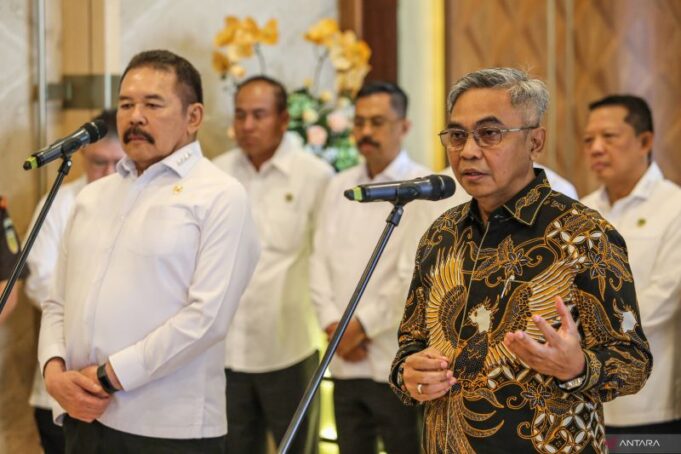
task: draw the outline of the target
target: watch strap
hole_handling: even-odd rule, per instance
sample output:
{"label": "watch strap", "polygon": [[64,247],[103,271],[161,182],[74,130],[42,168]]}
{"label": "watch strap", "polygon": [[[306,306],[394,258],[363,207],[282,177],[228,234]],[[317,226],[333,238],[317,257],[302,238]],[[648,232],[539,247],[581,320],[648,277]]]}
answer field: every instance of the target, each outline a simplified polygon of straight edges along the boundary
{"label": "watch strap", "polygon": [[97,377],[100,384],[106,393],[113,394],[118,391],[112,384],[106,372],[106,363],[105,363],[97,367]]}

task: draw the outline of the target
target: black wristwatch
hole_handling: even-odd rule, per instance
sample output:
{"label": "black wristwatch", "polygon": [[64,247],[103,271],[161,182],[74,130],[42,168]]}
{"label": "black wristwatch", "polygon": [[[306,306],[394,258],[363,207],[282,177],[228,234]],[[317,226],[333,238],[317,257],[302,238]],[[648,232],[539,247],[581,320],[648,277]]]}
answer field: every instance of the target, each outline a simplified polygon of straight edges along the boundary
{"label": "black wristwatch", "polygon": [[114,387],[111,382],[106,372],[106,362],[97,368],[97,377],[100,384],[106,393],[113,394],[119,390]]}

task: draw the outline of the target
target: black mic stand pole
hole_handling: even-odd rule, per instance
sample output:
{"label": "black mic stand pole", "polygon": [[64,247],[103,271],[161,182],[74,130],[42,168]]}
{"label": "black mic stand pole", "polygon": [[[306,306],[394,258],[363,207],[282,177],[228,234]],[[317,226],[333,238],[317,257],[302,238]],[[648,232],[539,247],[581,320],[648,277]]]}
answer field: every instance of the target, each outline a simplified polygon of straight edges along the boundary
{"label": "black mic stand pole", "polygon": [[304,395],[299,404],[295,413],[279,446],[278,454],[286,454],[311,403],[313,398],[319,387],[324,374],[353,315],[380,258],[395,227],[398,226],[404,210],[404,202],[397,201],[386,221],[386,226],[358,283],[347,307],[329,343],[321,362],[317,368],[313,377],[308,385]]}
{"label": "black mic stand pole", "polygon": [[0,297],[0,313],[1,313],[20,274],[23,269],[28,255],[42,226],[65,176],[68,174],[72,166],[72,161],[69,154],[65,153],[62,156],[63,161],[59,168],[58,174],[48,195],[46,201],[41,210],[21,252],[18,260],[7,283],[7,284]]}

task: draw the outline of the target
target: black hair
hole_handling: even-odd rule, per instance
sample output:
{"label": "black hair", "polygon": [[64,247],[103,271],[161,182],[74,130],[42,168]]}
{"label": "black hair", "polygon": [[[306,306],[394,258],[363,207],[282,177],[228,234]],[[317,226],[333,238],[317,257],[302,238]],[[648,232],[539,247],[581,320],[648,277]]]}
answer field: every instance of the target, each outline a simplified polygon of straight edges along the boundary
{"label": "black hair", "polygon": [[176,77],[176,81],[180,89],[178,94],[182,101],[184,108],[193,103],[203,103],[203,95],[201,77],[199,73],[193,65],[186,59],[167,50],[151,50],[141,52],[133,57],[123,73],[121,79],[121,83],[130,70],[142,67],[150,67],[157,70],[166,71],[172,70]]}
{"label": "black hair", "polygon": [[400,87],[393,83],[382,81],[373,81],[365,84],[358,92],[354,101],[356,101],[362,98],[378,94],[388,94],[390,97],[391,108],[397,113],[400,118],[406,118],[408,106],[408,96]]}
{"label": "black hair", "polygon": [[238,85],[234,95],[234,100],[235,100],[242,88],[253,83],[261,82],[266,84],[273,88],[275,99],[275,107],[278,113],[281,113],[287,110],[288,106],[288,98],[286,89],[282,83],[275,79],[264,75],[257,75],[246,79]]}
{"label": "black hair", "polygon": [[648,103],[642,98],[632,95],[610,95],[589,104],[589,110],[592,111],[598,108],[610,106],[623,106],[628,112],[625,118],[625,122],[631,125],[637,135],[646,132],[654,132],[652,114]]}
{"label": "black hair", "polygon": [[118,139],[117,124],[116,116],[117,114],[117,109],[105,109],[92,119],[92,121],[100,120],[105,123],[107,129],[107,133],[104,139]]}

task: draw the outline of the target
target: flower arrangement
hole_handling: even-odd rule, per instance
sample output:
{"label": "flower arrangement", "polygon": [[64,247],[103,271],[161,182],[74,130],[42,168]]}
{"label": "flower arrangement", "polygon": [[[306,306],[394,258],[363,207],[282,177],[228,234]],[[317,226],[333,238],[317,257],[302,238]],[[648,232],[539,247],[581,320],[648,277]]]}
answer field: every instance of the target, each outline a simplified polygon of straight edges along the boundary
{"label": "flower arrangement", "polygon": [[[289,94],[288,109],[290,116],[289,130],[297,133],[308,150],[328,162],[339,171],[355,165],[360,161],[351,132],[351,122],[354,115],[353,99],[370,69],[368,62],[372,52],[368,45],[351,31],[341,31],[336,21],[326,18],[311,26],[304,35],[304,39],[314,45],[316,62],[313,79],[306,81],[303,88],[297,89]],[[251,17],[241,21],[231,16],[225,19],[225,27],[215,36],[215,46],[226,48],[225,53],[217,49],[213,55],[213,65],[223,78],[231,80],[234,84],[246,74],[238,62],[255,54],[259,57],[261,72],[265,72],[265,62],[260,48],[262,44],[273,45],[278,41],[277,22],[273,18],[261,29]],[[322,68],[327,61],[331,62],[335,72],[335,95],[327,91],[319,92],[319,80]]]}
{"label": "flower arrangement", "polygon": [[257,55],[261,73],[266,73],[266,63],[261,49],[261,45],[275,45],[278,41],[278,24],[276,19],[270,19],[261,29],[251,16],[241,20],[233,16],[227,16],[225,20],[225,26],[215,35],[214,42],[217,49],[213,51],[213,67],[220,75],[223,80],[229,80],[232,84],[236,84],[237,80],[245,76],[246,71],[239,63],[246,58]]}

